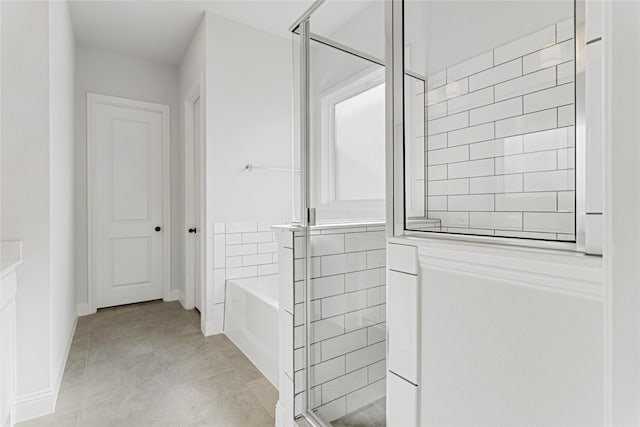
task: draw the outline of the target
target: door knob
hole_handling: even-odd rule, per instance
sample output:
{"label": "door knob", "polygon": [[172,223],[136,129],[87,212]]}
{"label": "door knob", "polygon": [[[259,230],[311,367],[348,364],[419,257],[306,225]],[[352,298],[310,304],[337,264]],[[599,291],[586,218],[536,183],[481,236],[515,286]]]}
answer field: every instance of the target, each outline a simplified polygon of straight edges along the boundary
{"label": "door knob", "polygon": [[155,229],[156,232],[160,232],[161,231],[161,227],[160,226],[156,226]]}
{"label": "door knob", "polygon": [[189,228],[188,231],[190,233],[197,233],[197,229],[195,227],[193,228]]}

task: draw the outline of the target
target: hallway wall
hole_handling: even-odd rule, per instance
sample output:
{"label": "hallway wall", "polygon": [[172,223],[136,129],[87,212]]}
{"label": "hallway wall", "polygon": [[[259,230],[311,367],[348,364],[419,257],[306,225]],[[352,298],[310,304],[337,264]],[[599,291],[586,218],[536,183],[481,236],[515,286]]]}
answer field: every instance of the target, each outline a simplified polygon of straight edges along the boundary
{"label": "hallway wall", "polygon": [[0,240],[21,240],[23,244],[23,263],[17,268],[18,286],[17,301],[17,384],[16,419],[23,420],[53,411],[71,337],[74,331],[76,310],[75,301],[73,215],[74,198],[73,183],[74,176],[73,125],[74,114],[73,95],[74,41],[67,3],[2,1],[1,53],[2,57],[2,88],[1,205]]}
{"label": "hallway wall", "polygon": [[171,110],[171,241],[171,289],[178,289],[182,281],[181,263],[182,257],[182,186],[181,181],[182,171],[180,151],[181,141],[179,135],[179,72],[177,66],[157,63],[121,54],[90,47],[78,46],[76,60],[76,165],[77,172],[76,183],[77,202],[76,206],[77,228],[76,244],[78,248],[76,278],[78,286],[77,304],[87,303],[88,280],[87,237],[87,212],[86,117],[86,93],[90,92],[169,105]]}

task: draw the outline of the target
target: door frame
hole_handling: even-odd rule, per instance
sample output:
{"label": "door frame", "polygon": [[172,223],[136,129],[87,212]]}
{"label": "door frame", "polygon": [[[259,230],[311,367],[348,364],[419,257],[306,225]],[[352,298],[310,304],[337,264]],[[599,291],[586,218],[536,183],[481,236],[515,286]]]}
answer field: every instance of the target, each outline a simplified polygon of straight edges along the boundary
{"label": "door frame", "polygon": [[185,118],[184,173],[184,183],[186,184],[186,175],[190,170],[189,160],[186,155],[188,146],[192,144],[195,148],[193,125],[195,116],[194,105],[195,101],[200,97],[200,126],[201,130],[199,143],[197,149],[198,155],[198,174],[193,176],[198,183],[198,192],[193,191],[193,204],[187,203],[187,189],[185,184],[184,229],[185,234],[190,226],[187,222],[194,204],[198,201],[199,211],[193,213],[199,228],[197,231],[200,235],[197,251],[194,255],[199,261],[199,283],[196,282],[194,274],[193,286],[187,286],[187,272],[188,264],[186,246],[188,237],[185,235],[184,265],[185,295],[184,305],[187,310],[195,307],[196,286],[200,286],[201,304],[201,318],[205,318],[206,305],[205,292],[206,267],[205,260],[205,236],[202,231],[206,230],[205,223],[205,138],[206,130],[203,76],[201,72],[185,96],[184,103]]}
{"label": "door frame", "polygon": [[170,157],[170,107],[167,105],[95,93],[87,92],[86,96],[87,128],[86,138],[87,144],[87,232],[88,244],[87,248],[88,266],[87,300],[89,308],[89,313],[95,313],[97,309],[97,281],[95,275],[95,268],[96,240],[94,236],[96,224],[94,207],[95,201],[94,197],[96,181],[95,174],[96,165],[95,150],[96,138],[95,113],[98,104],[130,108],[160,113],[162,122],[162,191],[163,195],[162,208],[163,222],[162,226],[164,230],[162,237],[163,245],[163,300],[171,300],[170,284],[171,272],[170,256],[171,252],[171,218],[170,213],[171,199],[170,184],[171,180]]}

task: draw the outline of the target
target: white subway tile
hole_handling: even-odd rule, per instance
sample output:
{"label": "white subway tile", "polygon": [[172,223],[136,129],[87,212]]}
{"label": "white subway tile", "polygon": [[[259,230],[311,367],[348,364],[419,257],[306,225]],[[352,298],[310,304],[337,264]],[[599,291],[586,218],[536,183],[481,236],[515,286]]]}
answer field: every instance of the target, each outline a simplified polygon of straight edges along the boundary
{"label": "white subway tile", "polygon": [[386,360],[382,360],[380,361],[368,366],[369,381],[370,382],[385,378],[386,374]]}
{"label": "white subway tile", "polygon": [[428,122],[427,127],[427,131],[429,136],[461,128],[468,126],[468,112],[463,112],[457,114],[448,116],[443,118],[433,120]]}
{"label": "white subway tile", "polygon": [[349,312],[362,309],[367,307],[366,295],[366,290],[353,292],[327,297],[322,299],[322,318],[332,317]]}
{"label": "white subway tile", "polygon": [[447,177],[447,167],[446,163],[441,165],[437,165],[429,166],[427,169],[428,180],[439,180],[446,179]]}
{"label": "white subway tile", "polygon": [[463,194],[469,194],[469,179],[457,179],[455,180],[432,181],[428,182],[428,187],[427,194],[430,196],[440,195]]}
{"label": "white subway tile", "polygon": [[441,102],[436,104],[430,105],[427,108],[427,120],[431,121],[432,120],[446,116],[447,116],[447,102]]}
{"label": "white subway tile", "polygon": [[474,194],[485,193],[496,193],[519,192],[523,191],[523,178],[521,174],[516,174],[514,175],[506,175],[472,178],[469,181],[470,189],[470,193]]}
{"label": "white subway tile", "polygon": [[560,22],[556,24],[556,32],[557,42],[561,42],[569,39],[574,37],[574,21],[573,17],[568,19]]}
{"label": "white subway tile", "polygon": [[214,225],[214,234],[225,234],[226,226],[227,225],[223,222],[215,222]]}
{"label": "white subway tile", "polygon": [[433,74],[427,77],[427,89],[430,90],[443,86],[447,83],[446,70],[441,71]]}
{"label": "white subway tile", "polygon": [[522,62],[521,58],[517,59],[479,73],[469,77],[469,87],[471,91],[475,91],[487,87],[518,77],[522,75]]}
{"label": "white subway tile", "polygon": [[521,193],[499,194],[495,194],[495,205],[496,211],[556,211],[556,192],[534,192],[532,193]]}
{"label": "white subway tile", "polygon": [[505,212],[470,212],[469,215],[470,216],[469,221],[470,227],[478,228],[497,229],[513,229],[522,230],[522,214],[518,212],[517,213]]}
{"label": "white subway tile", "polygon": [[344,416],[347,414],[346,407],[346,400],[345,396],[335,400],[327,403],[314,409],[314,413],[319,417],[324,420],[335,420]]}
{"label": "white subway tile", "polygon": [[563,148],[573,146],[574,144],[574,137],[571,128],[565,128],[560,128],[548,130],[540,132],[531,133],[524,135],[524,152],[530,152],[548,150]]}
{"label": "white subway tile", "polygon": [[379,305],[356,311],[345,314],[345,331],[349,332],[350,331],[359,329],[383,322],[385,321],[385,307],[384,303]]}
{"label": "white subway tile", "polygon": [[225,266],[226,250],[226,239],[224,234],[217,234],[219,235],[214,235],[213,240],[213,264],[216,268]]}
{"label": "white subway tile", "polygon": [[480,160],[474,160],[466,162],[453,163],[448,165],[448,178],[460,178],[492,175],[494,174],[494,159],[482,159]]}
{"label": "white subway tile", "polygon": [[311,252],[311,256],[319,256],[332,254],[345,253],[345,235],[341,234],[331,234],[329,235],[314,235],[310,237]]}
{"label": "white subway tile", "polygon": [[232,233],[257,232],[257,221],[252,221],[250,222],[226,222],[226,234]]}
{"label": "white subway tile", "polygon": [[515,136],[477,143],[470,145],[470,159],[478,159],[500,157],[505,155],[520,154],[523,150],[523,135]]}
{"label": "white subway tile", "polygon": [[449,226],[462,227],[469,227],[469,212],[434,212],[428,211],[428,219],[438,219],[441,221],[441,225],[445,227]]}
{"label": "white subway tile", "polygon": [[362,388],[351,393],[346,396],[347,409],[347,413],[352,413],[386,396],[386,380],[381,380],[373,382],[370,372],[369,374],[369,385]]}
{"label": "white subway tile", "polygon": [[448,143],[450,147],[488,140],[494,138],[494,123],[488,123],[480,125],[449,132],[448,137]]}
{"label": "white subway tile", "polygon": [[565,233],[572,233],[575,231],[574,226],[575,215],[572,213],[546,213],[524,212],[524,230],[527,231],[548,232]]}
{"label": "white subway tile", "polygon": [[352,392],[365,386],[368,382],[366,369],[362,369],[337,378],[322,385],[322,395],[323,403],[328,403],[339,397],[343,396]]}
{"label": "white subway tile", "polygon": [[492,67],[493,65],[493,52],[490,51],[448,68],[447,71],[447,80],[449,83],[479,72]]}
{"label": "white subway tile", "polygon": [[427,137],[427,149],[430,150],[445,148],[447,147],[447,134],[445,133],[441,133],[443,134],[434,135]]}
{"label": "white subway tile", "polygon": [[310,367],[310,381],[312,386],[316,386],[345,374],[345,357],[337,357],[337,358],[322,362]]}
{"label": "white subway tile", "polygon": [[386,339],[386,323],[379,323],[381,324],[371,326],[367,328],[368,341],[368,345],[387,340]]}
{"label": "white subway tile", "polygon": [[358,290],[362,290],[383,285],[385,284],[385,271],[384,267],[356,272],[348,273],[345,276],[345,291],[350,292]]}
{"label": "white subway tile", "polygon": [[520,97],[507,100],[476,109],[470,111],[470,125],[476,125],[481,123],[492,122],[498,120],[516,116],[522,114],[522,98]]}
{"label": "white subway tile", "polygon": [[557,65],[557,84],[560,85],[574,81],[575,75],[575,68],[574,61],[570,61],[565,63]]}
{"label": "white subway tile", "polygon": [[384,303],[386,298],[386,286],[379,286],[373,288],[367,289],[367,305],[370,307],[378,305]]}
{"label": "white subway tile", "polygon": [[431,90],[427,93],[426,99],[427,105],[430,105],[448,100],[461,95],[468,93],[468,79],[465,78],[438,88]]}
{"label": "white subway tile", "polygon": [[276,253],[278,250],[278,246],[277,242],[271,242],[267,243],[259,243],[257,247],[258,253]]}
{"label": "white subway tile", "polygon": [[367,251],[367,266],[366,264],[367,269],[372,269],[382,267],[384,267],[386,263],[386,248],[381,250]]}
{"label": "white subway tile", "polygon": [[528,173],[524,175],[524,192],[539,191],[556,191],[575,190],[575,170],[560,170],[558,171]]}
{"label": "white subway tile", "polygon": [[257,244],[242,244],[240,245],[231,245],[226,247],[226,253],[227,257],[232,257],[244,255],[257,254]]}
{"label": "white subway tile", "polygon": [[386,231],[380,231],[378,232],[352,233],[344,235],[345,243],[345,251],[350,252],[370,250],[381,249],[385,248],[386,244]]}
{"label": "white subway tile", "polygon": [[333,275],[335,276],[330,276],[313,279],[311,280],[310,293],[310,298],[315,299],[324,298],[330,296],[341,294],[345,292],[345,284],[344,275]]}
{"label": "white subway tile", "polygon": [[494,195],[488,194],[482,194],[480,195],[468,195],[448,196],[448,211],[494,211]]}
{"label": "white subway tile", "polygon": [[428,196],[427,199],[427,209],[433,211],[447,211],[447,196]]}
{"label": "white subway tile", "polygon": [[323,341],[321,344],[321,348],[322,360],[328,360],[366,346],[367,344],[367,332],[365,329],[361,329]]}
{"label": "white subway tile", "polygon": [[242,267],[243,265],[242,260],[243,256],[238,256],[234,257],[226,257],[225,268],[233,268]]}
{"label": "white subway tile", "polygon": [[529,94],[524,96],[524,112],[528,113],[532,112],[575,103],[574,102],[574,85],[571,83]]}
{"label": "white subway tile", "polygon": [[553,68],[548,68],[495,85],[495,100],[498,101],[523,95],[536,91],[552,87],[556,85],[556,70]]}
{"label": "white subway tile", "polygon": [[248,266],[266,264],[270,264],[273,262],[273,258],[272,254],[268,253],[266,254],[246,255],[242,257],[242,266]]}
{"label": "white subway tile", "polygon": [[241,244],[242,242],[242,234],[240,233],[236,233],[232,234],[226,234],[226,245],[232,245]]}
{"label": "white subway tile", "polygon": [[324,276],[362,270],[366,268],[366,253],[362,252],[358,252],[356,253],[350,253],[335,255],[331,255],[320,257],[322,275]]}
{"label": "white subway tile", "polygon": [[[276,263],[272,263],[274,264],[270,264],[258,265],[258,276],[272,275],[280,273],[279,272],[279,265]],[[278,254],[273,254],[276,255]]]}
{"label": "white subway tile", "polygon": [[468,227],[464,228],[454,227],[447,227],[442,229],[443,232],[462,234],[485,235],[490,236],[495,234],[493,229],[469,228]]}
{"label": "white subway tile", "polygon": [[494,101],[493,96],[493,87],[483,89],[461,96],[457,97],[447,101],[447,109],[449,115],[479,107],[492,103]]}
{"label": "white subway tile", "polygon": [[438,150],[429,151],[427,154],[427,162],[428,166],[435,165],[456,162],[461,161],[468,160],[469,156],[469,150],[468,146],[460,146]]}
{"label": "white subway tile", "polygon": [[552,128],[555,128],[557,124],[557,118],[556,109],[551,109],[512,118],[506,119],[496,122],[496,138],[535,132]]}
{"label": "white subway tile", "polygon": [[526,74],[542,69],[555,66],[557,65],[574,59],[574,47],[573,40],[569,40],[562,43],[555,44],[539,51],[529,54],[523,58],[523,73]]}
{"label": "white subway tile", "polygon": [[257,232],[253,233],[242,233],[242,243],[250,243],[273,242],[273,232]]}
{"label": "white subway tile", "polygon": [[385,359],[386,353],[386,342],[381,342],[376,344],[369,346],[347,354],[346,357],[346,371],[349,372],[362,368]]}
{"label": "white subway tile", "polygon": [[557,193],[558,201],[558,212],[575,212],[575,191],[562,191]]}
{"label": "white subway tile", "polygon": [[553,170],[557,168],[557,157],[555,151],[544,151],[540,152],[536,152],[518,155],[514,155],[497,158],[495,160],[495,166],[496,174],[500,175],[527,172],[543,171],[548,170]]}
{"label": "white subway tile", "polygon": [[555,43],[555,37],[556,29],[554,25],[523,37],[494,49],[494,61],[496,65],[541,49],[551,45]]}
{"label": "white subway tile", "polygon": [[557,109],[557,115],[558,127],[561,127],[574,125],[575,121],[575,112],[574,105],[566,105]]}
{"label": "white subway tile", "polygon": [[342,315],[332,317],[311,322],[310,335],[310,342],[313,343],[319,342],[345,333],[345,317]]}
{"label": "white subway tile", "polygon": [[233,279],[251,277],[257,276],[257,266],[247,266],[249,267],[227,268],[226,273],[226,280]]}
{"label": "white subway tile", "polygon": [[557,155],[558,169],[575,169],[575,148],[567,148],[565,149],[561,149],[557,151]]}

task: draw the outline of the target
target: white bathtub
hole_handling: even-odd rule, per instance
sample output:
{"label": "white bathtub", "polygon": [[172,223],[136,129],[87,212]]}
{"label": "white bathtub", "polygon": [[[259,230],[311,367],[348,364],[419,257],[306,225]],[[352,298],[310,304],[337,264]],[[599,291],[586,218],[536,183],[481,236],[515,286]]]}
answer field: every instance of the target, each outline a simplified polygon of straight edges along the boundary
{"label": "white bathtub", "polygon": [[278,389],[278,275],[271,275],[248,278],[226,280],[226,297],[224,331],[231,340],[254,364],[273,385]]}

